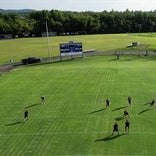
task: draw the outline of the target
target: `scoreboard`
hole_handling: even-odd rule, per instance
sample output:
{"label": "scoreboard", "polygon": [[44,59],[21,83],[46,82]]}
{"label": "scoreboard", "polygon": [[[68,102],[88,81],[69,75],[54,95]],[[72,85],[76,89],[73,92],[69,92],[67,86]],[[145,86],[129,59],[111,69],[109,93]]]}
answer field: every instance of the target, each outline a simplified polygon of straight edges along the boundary
{"label": "scoreboard", "polygon": [[63,56],[68,56],[77,55],[81,55],[83,51],[82,44],[81,42],[74,42],[70,41],[69,43],[61,43],[60,46],[60,55]]}

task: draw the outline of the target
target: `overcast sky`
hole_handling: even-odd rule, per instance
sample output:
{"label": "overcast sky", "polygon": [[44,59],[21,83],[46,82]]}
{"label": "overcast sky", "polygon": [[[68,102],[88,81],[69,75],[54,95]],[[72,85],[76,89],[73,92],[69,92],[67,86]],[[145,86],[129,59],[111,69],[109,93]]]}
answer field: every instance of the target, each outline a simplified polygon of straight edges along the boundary
{"label": "overcast sky", "polygon": [[156,10],[156,0],[0,0],[0,8],[3,9],[26,9],[45,10],[50,10],[54,9],[57,10],[76,11],[101,11],[105,10],[109,11],[113,9],[113,10],[118,11],[125,11],[126,9],[133,10],[152,11]]}

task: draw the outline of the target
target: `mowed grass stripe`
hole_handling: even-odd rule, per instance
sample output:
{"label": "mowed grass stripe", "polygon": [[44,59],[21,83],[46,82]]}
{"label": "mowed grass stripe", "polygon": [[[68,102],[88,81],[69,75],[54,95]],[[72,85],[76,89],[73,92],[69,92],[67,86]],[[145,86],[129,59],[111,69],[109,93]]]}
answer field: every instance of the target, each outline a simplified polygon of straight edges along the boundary
{"label": "mowed grass stripe", "polygon": [[[155,74],[154,65],[155,67],[154,57],[122,56],[118,62],[114,60],[115,56],[109,56],[105,57],[91,57],[80,59],[76,59],[59,63],[40,66],[30,66],[27,68],[19,68],[1,77],[0,78],[1,83],[0,96],[2,100],[0,109],[2,126],[0,129],[0,144],[1,148],[0,155],[27,155],[31,153],[33,155],[155,155],[156,153],[153,144],[155,140],[155,110],[151,109],[147,111],[143,111],[149,107],[146,101],[150,101],[155,92],[156,86],[153,85],[155,81]],[[130,119],[131,125],[130,130],[130,134],[124,134],[124,124],[125,120],[119,120],[120,136],[109,137],[111,134],[115,118],[123,115],[124,108],[130,112]],[[29,120],[23,123],[23,112],[25,107],[28,107],[30,114]],[[111,99],[111,105],[110,109],[105,109],[105,100],[107,97]],[[132,97],[132,105],[130,108],[127,103],[127,97],[130,93]],[[46,100],[46,104],[41,104],[40,98],[41,94],[45,96]]]}

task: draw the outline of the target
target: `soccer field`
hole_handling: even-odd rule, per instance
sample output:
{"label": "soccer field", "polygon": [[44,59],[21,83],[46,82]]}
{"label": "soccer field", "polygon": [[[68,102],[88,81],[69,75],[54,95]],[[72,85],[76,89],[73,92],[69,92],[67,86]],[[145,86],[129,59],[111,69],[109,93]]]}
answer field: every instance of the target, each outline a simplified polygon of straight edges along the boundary
{"label": "soccer field", "polygon": [[[40,65],[35,65],[17,68],[0,76],[0,156],[43,156],[68,155],[72,156],[91,155],[106,155],[117,156],[121,155],[142,156],[146,155],[155,156],[156,154],[155,142],[156,138],[155,108],[149,108],[149,102],[156,98],[156,87],[155,83],[156,79],[156,58],[151,56],[121,56],[119,61],[115,60],[115,56],[102,56],[98,57],[90,57],[80,58],[62,62]],[[130,130],[129,134],[125,133],[124,125],[126,120],[122,118],[124,110],[128,111],[130,115]],[[115,134],[111,136],[115,119],[118,120],[119,128],[119,135]],[[26,107],[29,111],[29,119],[24,122],[24,111]],[[105,104],[106,98],[110,98],[111,103],[110,108],[106,109]],[[128,106],[127,98],[130,94],[132,98],[132,106]],[[40,97],[45,96],[46,103],[41,105]]]}

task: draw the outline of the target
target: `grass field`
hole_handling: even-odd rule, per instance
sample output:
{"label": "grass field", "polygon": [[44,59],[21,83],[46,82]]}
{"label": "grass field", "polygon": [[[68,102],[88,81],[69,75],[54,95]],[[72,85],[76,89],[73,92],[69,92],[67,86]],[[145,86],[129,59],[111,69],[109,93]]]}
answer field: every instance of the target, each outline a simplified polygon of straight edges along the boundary
{"label": "grass field", "polygon": [[[0,156],[40,156],[63,155],[77,156],[78,155],[106,155],[117,156],[122,155],[141,156],[145,155],[156,156],[156,151],[155,144],[156,134],[155,130],[156,126],[155,120],[156,116],[156,109],[149,109],[149,102],[155,97],[156,89],[156,69],[155,71],[156,64],[155,57],[147,56],[137,57],[139,56],[121,56],[119,61],[116,61],[114,56],[90,57],[82,58],[56,63],[23,67],[17,68],[8,73],[6,73],[0,77],[0,124]],[[121,118],[125,109],[130,113],[130,134],[124,133],[124,125],[125,119]],[[115,119],[118,119],[120,135],[111,136]],[[23,123],[23,113],[26,106],[29,111],[29,120]],[[111,101],[110,109],[105,109],[105,99],[108,97]],[[128,95],[132,96],[132,107],[128,106],[127,101]],[[41,104],[40,98],[43,94],[46,99],[46,104]]]}
{"label": "grass field", "polygon": [[[123,49],[125,49],[125,47],[133,42],[138,42],[142,44],[148,44],[149,46],[149,50],[151,50],[156,51],[156,33],[143,33],[145,34],[139,33],[141,34],[112,34],[94,35],[90,35],[70,36],[57,36],[51,37],[49,38],[50,42],[50,49],[51,56],[58,56],[59,54],[59,44],[62,43],[71,41],[78,42],[82,42],[83,44],[83,50],[95,49],[95,50],[99,52]],[[48,51],[47,38],[22,38],[24,39],[4,40],[0,40],[0,64],[5,63],[9,63],[9,60],[12,59],[15,61],[19,61],[23,58],[34,56],[43,58],[44,57],[49,57]]]}

